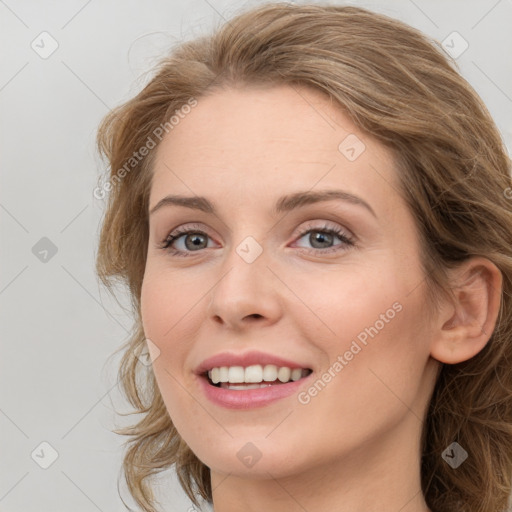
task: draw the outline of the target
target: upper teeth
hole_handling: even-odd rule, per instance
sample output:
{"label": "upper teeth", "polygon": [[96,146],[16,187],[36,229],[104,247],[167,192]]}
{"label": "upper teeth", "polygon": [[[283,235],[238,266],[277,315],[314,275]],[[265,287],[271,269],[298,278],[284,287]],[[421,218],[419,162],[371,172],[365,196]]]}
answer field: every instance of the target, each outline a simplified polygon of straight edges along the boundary
{"label": "upper teeth", "polygon": [[207,374],[214,384],[221,382],[238,383],[259,383],[263,381],[273,382],[277,379],[283,383],[291,380],[295,381],[308,374],[308,370],[304,370],[300,368],[294,368],[293,370],[288,367],[278,367],[275,365],[269,365],[263,366],[258,364],[246,367],[238,366],[227,367],[227,366],[212,368]]}

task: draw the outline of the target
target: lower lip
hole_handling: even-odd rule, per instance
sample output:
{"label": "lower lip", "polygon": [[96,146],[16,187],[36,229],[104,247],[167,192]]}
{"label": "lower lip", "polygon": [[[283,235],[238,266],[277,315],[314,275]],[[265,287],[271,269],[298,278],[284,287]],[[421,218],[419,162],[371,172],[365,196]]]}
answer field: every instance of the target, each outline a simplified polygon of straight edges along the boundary
{"label": "lower lip", "polygon": [[261,388],[242,390],[233,390],[221,388],[211,385],[206,377],[202,376],[198,376],[202,388],[207,398],[215,404],[226,408],[235,409],[248,409],[262,407],[283,398],[285,398],[297,392],[303,386],[306,381],[309,381],[313,374],[295,381],[291,381],[287,383],[272,385]]}

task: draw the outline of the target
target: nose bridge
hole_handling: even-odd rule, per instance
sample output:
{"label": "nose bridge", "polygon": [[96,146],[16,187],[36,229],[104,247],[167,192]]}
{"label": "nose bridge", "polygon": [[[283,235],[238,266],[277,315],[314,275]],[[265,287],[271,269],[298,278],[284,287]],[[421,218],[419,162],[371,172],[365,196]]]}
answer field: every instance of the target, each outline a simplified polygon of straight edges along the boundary
{"label": "nose bridge", "polygon": [[229,288],[232,295],[234,296],[252,293],[256,288],[259,293],[264,293],[264,283],[270,272],[267,267],[269,260],[268,248],[266,251],[262,243],[258,242],[253,236],[249,235],[244,237],[241,242],[233,245],[226,257],[224,268],[223,277],[218,285],[224,284],[223,288]]}
{"label": "nose bridge", "polygon": [[268,270],[265,266],[268,262],[270,254],[267,240],[267,232],[269,228],[265,223],[257,220],[259,215],[256,207],[251,204],[247,204],[244,210],[240,209],[238,214],[233,216],[233,221],[232,242],[229,246],[230,250],[226,257],[226,266],[238,272],[247,273],[247,277],[251,276],[255,273],[260,272],[264,269]]}
{"label": "nose bridge", "polygon": [[257,315],[269,318],[276,316],[278,309],[278,303],[273,282],[274,276],[267,266],[270,262],[270,252],[254,237],[249,235],[242,238],[241,242],[233,244],[222,265],[222,276],[211,292],[210,309],[210,315],[216,316],[228,323],[235,323],[250,315]]}

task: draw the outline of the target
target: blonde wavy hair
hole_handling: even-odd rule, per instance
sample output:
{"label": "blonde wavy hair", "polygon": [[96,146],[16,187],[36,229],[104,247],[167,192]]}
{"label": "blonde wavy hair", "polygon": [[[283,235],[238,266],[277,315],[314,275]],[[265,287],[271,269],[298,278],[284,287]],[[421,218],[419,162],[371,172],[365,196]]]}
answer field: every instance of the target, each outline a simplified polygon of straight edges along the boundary
{"label": "blonde wavy hair", "polygon": [[[98,151],[110,164],[103,189],[109,192],[99,238],[96,273],[110,292],[116,278],[129,288],[135,325],[126,344],[119,349],[124,351],[117,377],[124,393],[140,418],[136,424],[114,431],[130,437],[122,465],[130,493],[144,512],[156,511],[152,477],[174,464],[180,483],[192,502],[199,507],[198,496],[212,504],[210,471],[184,443],[169,417],[150,365],[141,364],[139,357],[146,349],[139,302],[148,246],[148,201],[156,150],[152,148],[144,158],[130,160],[147,142],[185,104],[230,86],[287,84],[311,86],[325,93],[346,111],[356,125],[392,150],[395,156],[403,198],[414,216],[422,245],[421,258],[433,309],[439,296],[451,293],[446,271],[474,255],[490,259],[504,275],[498,320],[488,343],[476,356],[459,364],[443,365],[434,389],[422,434],[421,482],[426,502],[433,512],[502,512],[508,508],[512,484],[512,202],[511,163],[500,135],[486,107],[437,42],[395,19],[353,6],[311,5],[268,3],[240,13],[209,35],[181,43],[159,62],[153,78],[136,96],[113,110],[102,121],[97,134]],[[470,454],[466,461],[454,471],[440,455],[455,440]]]}

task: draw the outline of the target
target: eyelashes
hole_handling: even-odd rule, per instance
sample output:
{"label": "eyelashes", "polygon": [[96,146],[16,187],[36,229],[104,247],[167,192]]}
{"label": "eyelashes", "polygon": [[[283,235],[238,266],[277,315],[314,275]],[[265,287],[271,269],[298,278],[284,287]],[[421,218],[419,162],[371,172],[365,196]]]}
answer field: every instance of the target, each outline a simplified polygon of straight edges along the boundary
{"label": "eyelashes", "polygon": [[[306,235],[315,233],[315,236],[310,236],[308,240],[314,243],[334,242],[337,237],[342,243],[326,248],[311,248],[297,247],[302,252],[306,252],[320,255],[335,252],[341,252],[345,251],[351,247],[355,247],[355,243],[351,236],[346,233],[343,229],[336,226],[331,226],[325,224],[321,226],[317,225],[309,225],[300,232],[296,237],[297,241],[301,239]],[[173,245],[182,238],[185,242],[185,249],[188,235],[197,235],[189,238],[197,246],[201,244],[201,239],[207,240],[211,238],[207,233],[200,229],[192,226],[178,228],[172,232],[159,244],[158,248],[167,252],[172,256],[183,257],[188,257],[201,253],[204,248],[200,247],[196,250],[190,250],[176,249]],[[317,238],[320,234],[320,240]]]}

